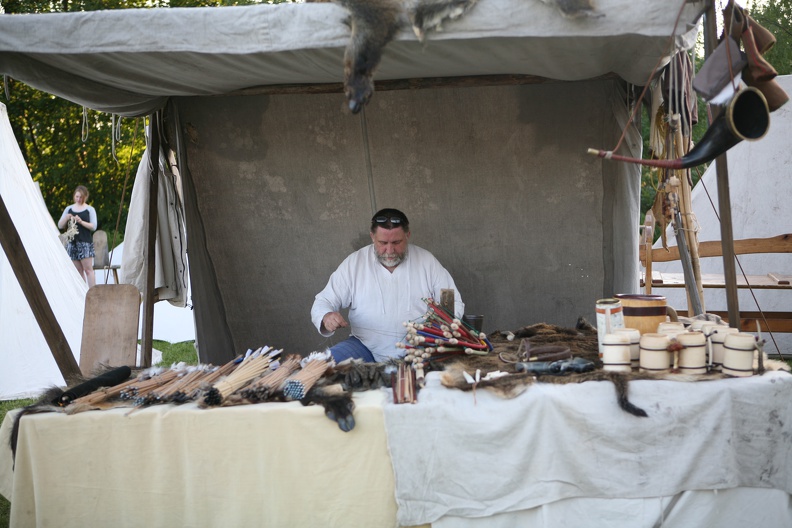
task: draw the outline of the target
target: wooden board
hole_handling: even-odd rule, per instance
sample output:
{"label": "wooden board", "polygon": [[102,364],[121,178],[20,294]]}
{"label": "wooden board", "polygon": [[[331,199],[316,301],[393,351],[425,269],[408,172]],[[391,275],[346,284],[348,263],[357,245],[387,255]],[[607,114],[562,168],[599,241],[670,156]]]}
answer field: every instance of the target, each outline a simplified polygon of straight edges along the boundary
{"label": "wooden board", "polygon": [[[766,312],[762,313],[754,311],[740,311],[740,323],[739,327],[740,331],[755,333],[757,329],[756,324],[759,320],[761,332],[792,333],[792,312]],[[726,322],[728,322],[728,312],[724,311],[708,311],[708,313],[718,315]],[[688,312],[684,310],[677,310],[678,316],[689,317]]]}
{"label": "wooden board", "polygon": [[84,376],[93,376],[96,368],[103,365],[116,367],[126,365],[134,367],[136,363],[137,349],[138,326],[140,311],[140,294],[135,286],[127,284],[111,284],[107,285],[97,285],[89,289],[86,297],[80,360],[80,369]]}
{"label": "wooden board", "polygon": [[[782,234],[775,237],[737,240],[734,241],[734,251],[736,255],[770,253],[792,253],[792,234]],[[680,260],[678,246],[670,246],[667,250],[661,247],[651,250],[652,262],[666,262]],[[700,258],[723,256],[721,241],[699,242],[698,250]],[[642,264],[646,266],[646,249],[642,244],[639,248],[639,253]]]}
{"label": "wooden board", "polygon": [[[792,289],[792,276],[773,272],[766,275],[748,275],[747,279],[741,275],[737,275],[737,288],[765,289],[774,289],[787,290]],[[664,273],[652,271],[652,287],[660,287],[681,288],[685,286],[684,273]],[[725,279],[723,275],[715,274],[702,274],[702,286],[705,288],[725,288]],[[645,278],[642,274],[641,279],[641,286],[645,285]]]}

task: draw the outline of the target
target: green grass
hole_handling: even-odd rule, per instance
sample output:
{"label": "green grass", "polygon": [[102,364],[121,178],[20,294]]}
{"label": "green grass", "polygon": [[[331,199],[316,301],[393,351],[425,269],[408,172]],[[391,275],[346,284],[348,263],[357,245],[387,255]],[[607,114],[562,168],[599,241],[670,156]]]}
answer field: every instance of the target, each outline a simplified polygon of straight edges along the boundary
{"label": "green grass", "polygon": [[[176,363],[182,362],[194,365],[198,363],[198,358],[196,349],[193,341],[188,341],[174,344],[163,341],[153,340],[153,348],[162,352],[162,359],[158,366],[168,367]],[[8,411],[26,406],[36,401],[35,399],[25,399],[21,400],[16,400],[0,401],[0,422],[1,424],[5,416]],[[0,495],[0,528],[8,528],[10,525],[10,502]],[[2,439],[1,441],[7,441],[7,439]]]}
{"label": "green grass", "polygon": [[[34,402],[34,399],[25,399],[21,400],[16,400],[0,401],[0,422],[1,424],[7,412],[14,409],[26,406]],[[0,496],[0,528],[8,528],[10,524],[10,502],[4,497]],[[0,441],[6,442],[8,440],[4,438]]]}
{"label": "green grass", "polygon": [[196,349],[193,341],[187,341],[173,344],[163,341],[153,340],[153,348],[162,352],[162,359],[158,366],[168,367],[176,363],[182,362],[193,365],[198,364],[198,358]]}

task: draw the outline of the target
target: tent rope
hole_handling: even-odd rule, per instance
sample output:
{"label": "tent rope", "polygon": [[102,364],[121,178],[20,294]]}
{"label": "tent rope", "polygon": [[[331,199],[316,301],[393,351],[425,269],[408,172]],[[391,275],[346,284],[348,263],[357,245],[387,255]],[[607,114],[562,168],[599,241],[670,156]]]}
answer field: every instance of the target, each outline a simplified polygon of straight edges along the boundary
{"label": "tent rope", "polygon": [[[124,184],[122,191],[122,196],[120,201],[116,224],[114,229],[111,243],[110,258],[111,263],[115,247],[115,242],[119,228],[122,211],[125,200],[125,196],[128,184],[132,160],[135,149],[136,142],[139,126],[140,119],[136,119],[132,142],[128,159]],[[106,275],[105,284],[109,277]],[[120,132],[120,126],[119,128],[119,134]]]}
{"label": "tent rope", "polygon": [[83,106],[82,109],[82,122],[81,139],[84,144],[89,136],[88,115],[88,111],[87,107]]}
{"label": "tent rope", "polygon": [[113,158],[116,163],[120,163],[119,162],[116,155],[116,147],[117,143],[121,141],[121,132],[122,116],[116,116],[116,114],[111,114],[111,153]]}

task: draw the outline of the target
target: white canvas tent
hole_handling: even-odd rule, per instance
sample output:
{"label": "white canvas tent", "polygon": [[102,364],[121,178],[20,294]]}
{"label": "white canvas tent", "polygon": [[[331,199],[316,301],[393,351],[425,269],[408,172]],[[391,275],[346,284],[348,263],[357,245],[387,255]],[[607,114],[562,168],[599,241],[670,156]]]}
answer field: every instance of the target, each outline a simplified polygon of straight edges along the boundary
{"label": "white canvas tent", "polygon": [[[40,192],[32,179],[14,136],[4,105],[0,105],[0,192],[51,307],[78,363],[81,341],[85,298],[88,288],[75,270],[58,237],[59,232],[42,199]],[[28,397],[37,394],[49,386],[64,384],[64,380],[5,253],[0,250],[0,400]]]}
{"label": "white canvas tent", "polygon": [[[789,206],[789,198],[792,194],[792,151],[789,147],[792,134],[792,105],[787,104],[771,114],[770,127],[766,136],[758,141],[743,141],[727,152],[734,239],[765,238],[792,232],[792,211]],[[699,228],[698,237],[700,242],[721,240],[720,224],[718,220],[718,197],[715,164],[712,163],[692,191],[692,206]],[[792,292],[784,291],[754,290],[755,300],[748,290],[740,289],[738,293],[740,311],[792,311]],[[770,272],[788,275],[792,273],[792,254],[737,255],[739,262],[746,275],[764,275]],[[707,311],[727,311],[726,294],[724,289],[704,288],[704,302]],[[652,292],[665,295],[672,306],[686,308],[687,302],[684,289],[662,288]],[[723,259],[718,257],[700,259],[701,274],[723,274]],[[653,263],[654,271],[682,273],[681,264],[677,261]],[[785,334],[775,334],[775,340],[782,352],[788,354],[792,345],[792,336]],[[776,78],[787,93],[792,93],[792,74]],[[773,341],[766,335],[768,353],[776,350]],[[669,244],[676,244],[672,228],[668,229]],[[658,240],[654,247],[662,247],[662,242]],[[741,273],[739,265],[736,270],[739,277]]]}

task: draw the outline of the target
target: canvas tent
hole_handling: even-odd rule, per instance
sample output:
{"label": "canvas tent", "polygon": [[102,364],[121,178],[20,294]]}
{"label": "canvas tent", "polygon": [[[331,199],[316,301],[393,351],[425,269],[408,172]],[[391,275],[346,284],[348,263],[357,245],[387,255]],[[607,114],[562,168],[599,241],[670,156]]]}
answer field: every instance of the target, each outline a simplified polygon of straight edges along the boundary
{"label": "canvas tent", "polygon": [[[734,239],[765,238],[790,233],[792,222],[788,201],[792,193],[792,179],[789,174],[792,163],[792,151],[788,147],[792,131],[792,108],[787,104],[771,115],[771,124],[766,137],[754,142],[744,141],[732,148],[727,154]],[[718,220],[718,195],[714,162],[709,166],[699,182],[692,190],[692,207],[699,229],[699,242],[721,240],[720,224]],[[788,311],[792,303],[792,295],[787,291],[754,290],[753,295],[747,290],[740,289],[738,299],[740,311]],[[787,275],[792,273],[792,254],[758,254],[737,256],[742,268],[747,275],[764,275],[771,272]],[[704,288],[704,302],[707,311],[726,311],[726,293],[724,289]],[[687,301],[684,289],[668,288],[652,292],[665,295],[672,306],[686,308]],[[792,335],[775,333],[775,343],[768,335],[764,335],[768,342],[765,348],[768,352],[776,351],[776,345],[787,354],[792,344]],[[723,260],[719,258],[706,258],[701,260],[701,274],[723,274]],[[663,272],[682,273],[682,265],[678,262],[653,263],[653,270]],[[787,93],[792,93],[792,75],[778,77],[777,81]],[[673,230],[669,228],[668,235],[669,244],[676,245]],[[654,247],[662,247],[662,242],[658,240]]]}
{"label": "canvas tent", "polygon": [[[544,321],[571,326],[580,314],[592,318],[596,298],[638,289],[637,234],[640,171],[635,166],[601,161],[585,154],[588,147],[612,148],[627,125],[636,94],[632,85],[644,85],[655,66],[668,60],[669,52],[692,47],[704,2],[597,1],[598,18],[567,19],[554,7],[538,0],[480,0],[469,14],[420,43],[407,28],[388,46],[377,74],[377,92],[365,111],[354,117],[342,111],[342,56],[349,33],[344,9],[334,4],[297,4],[218,8],[136,10],[0,17],[0,73],[96,110],[132,117],[162,110],[166,153],[170,148],[181,175],[198,341],[203,361],[222,362],[248,347],[270,344],[303,353],[332,344],[318,335],[309,320],[310,304],[334,268],[349,252],[367,243],[367,221],[374,210],[388,205],[403,209],[410,216],[415,244],[431,249],[452,273],[469,309],[486,315],[485,331]],[[629,126],[622,152],[640,157],[640,136]],[[146,230],[132,218],[126,232]]]}
{"label": "canvas tent", "polygon": [[[0,192],[51,307],[78,362],[81,343],[84,301],[88,288],[76,271],[58,238],[59,232],[42,199],[41,193],[32,179],[16,142],[4,105],[0,104]],[[49,386],[63,385],[64,380],[45,340],[5,253],[0,250],[0,400],[30,397]]]}

